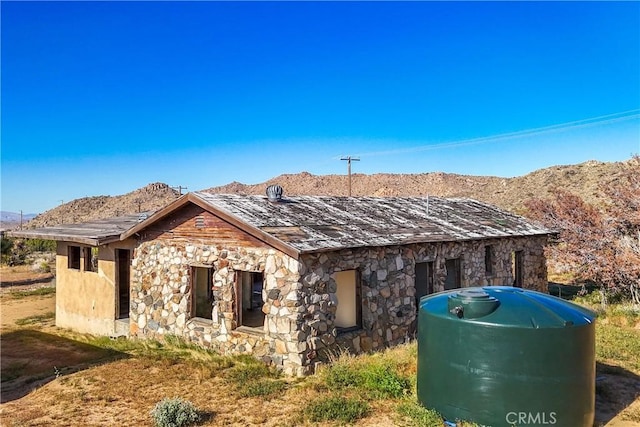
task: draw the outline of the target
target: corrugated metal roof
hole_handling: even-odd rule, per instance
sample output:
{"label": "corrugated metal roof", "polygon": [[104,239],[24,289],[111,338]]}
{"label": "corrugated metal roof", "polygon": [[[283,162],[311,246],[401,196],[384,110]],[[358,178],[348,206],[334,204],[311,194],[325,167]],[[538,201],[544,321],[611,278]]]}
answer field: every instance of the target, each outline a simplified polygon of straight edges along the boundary
{"label": "corrugated metal roof", "polygon": [[130,229],[141,221],[147,218],[151,212],[135,214],[75,224],[63,224],[52,227],[46,227],[27,230],[16,230],[8,232],[7,234],[14,237],[33,238],[81,243],[94,246],[120,240],[120,235]]}
{"label": "corrugated metal roof", "polygon": [[269,202],[266,197],[259,196],[215,194],[196,192],[191,194],[206,204],[270,235],[292,247],[301,253],[348,248],[399,245],[405,244],[551,234],[552,231],[521,217],[475,200],[459,198],[449,198],[387,197],[383,198],[371,197],[294,196],[284,198],[279,202]]}

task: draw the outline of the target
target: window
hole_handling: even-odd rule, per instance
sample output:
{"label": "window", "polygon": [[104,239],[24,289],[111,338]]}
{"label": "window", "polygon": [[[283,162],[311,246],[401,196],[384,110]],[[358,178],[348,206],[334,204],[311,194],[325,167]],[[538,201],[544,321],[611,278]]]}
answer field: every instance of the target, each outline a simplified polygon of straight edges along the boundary
{"label": "window", "polygon": [[68,267],[69,269],[73,269],[80,270],[80,247],[78,246],[68,246]]}
{"label": "window", "polygon": [[237,308],[238,325],[253,328],[260,328],[264,326],[265,315],[262,310],[264,303],[262,294],[263,288],[263,274],[259,272],[238,271],[236,289],[237,290],[236,301],[238,301]]}
{"label": "window", "polygon": [[523,287],[524,275],[523,261],[524,255],[523,251],[514,251],[512,254],[512,272],[514,280],[513,283],[513,287]]}
{"label": "window", "polygon": [[446,277],[445,280],[445,290],[455,289],[461,287],[461,266],[460,257],[455,259],[449,259],[445,260]]}
{"label": "window", "polygon": [[420,263],[416,263],[415,268],[415,290],[416,308],[419,304],[420,298],[434,292],[434,262],[422,262]]}
{"label": "window", "polygon": [[212,312],[213,294],[212,290],[213,276],[213,269],[204,267],[192,267],[192,316],[207,319],[212,319]]}
{"label": "window", "polygon": [[349,330],[358,328],[362,326],[362,318],[361,307],[362,303],[361,296],[361,289],[359,277],[357,270],[348,270],[337,272],[334,277],[337,285],[336,298],[337,296],[337,305],[335,325],[338,329],[345,330]]}
{"label": "window", "polygon": [[98,272],[97,266],[98,260],[98,247],[83,247],[82,249],[84,261],[84,271]]}
{"label": "window", "polygon": [[493,261],[494,257],[493,252],[493,247],[489,245],[488,245],[486,246],[485,247],[485,273],[488,277],[489,276],[493,274]]}

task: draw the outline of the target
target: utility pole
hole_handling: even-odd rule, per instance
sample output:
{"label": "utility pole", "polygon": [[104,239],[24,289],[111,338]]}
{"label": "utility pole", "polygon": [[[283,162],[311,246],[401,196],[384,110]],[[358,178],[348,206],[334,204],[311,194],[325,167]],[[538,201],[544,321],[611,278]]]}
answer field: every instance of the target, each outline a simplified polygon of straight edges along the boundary
{"label": "utility pole", "polygon": [[23,226],[23,212],[24,211],[20,210],[20,230],[22,230]]}
{"label": "utility pole", "polygon": [[348,166],[348,195],[350,198],[352,194],[351,187],[351,162],[354,161],[361,161],[359,160],[361,159],[350,156],[345,156],[347,157],[342,157],[341,160],[345,161],[346,159]]}
{"label": "utility pole", "polygon": [[189,188],[185,186],[184,187],[182,186],[172,186],[174,187],[170,187],[175,190],[176,188],[179,192],[180,197],[182,195],[182,191],[183,189],[185,190]]}

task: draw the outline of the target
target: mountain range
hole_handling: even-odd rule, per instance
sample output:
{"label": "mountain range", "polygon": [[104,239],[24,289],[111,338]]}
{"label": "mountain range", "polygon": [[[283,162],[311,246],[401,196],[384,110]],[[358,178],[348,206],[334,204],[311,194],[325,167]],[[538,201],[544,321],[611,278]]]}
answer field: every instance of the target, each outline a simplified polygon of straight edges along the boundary
{"label": "mountain range", "polygon": [[[557,188],[561,188],[579,195],[586,201],[598,203],[604,201],[600,188],[617,179],[626,163],[631,162],[640,169],[637,159],[632,158],[624,162],[603,162],[593,161],[572,165],[553,166],[535,171],[521,177],[505,178],[490,176],[475,176],[435,172],[416,174],[352,174],[351,179],[353,197],[364,196],[412,196],[467,197],[490,203],[513,212],[526,215],[525,201],[532,198],[549,198]],[[153,183],[129,193],[117,196],[99,196],[80,198],[58,206],[37,216],[26,224],[26,228],[51,226],[62,223],[72,223],[160,209],[178,197],[179,193],[165,183]],[[249,185],[237,182],[201,190],[205,192],[235,194],[264,194],[267,185],[278,184],[284,188],[284,195],[347,195],[348,179],[347,175],[314,175],[306,172],[295,174],[284,174],[259,184]]]}

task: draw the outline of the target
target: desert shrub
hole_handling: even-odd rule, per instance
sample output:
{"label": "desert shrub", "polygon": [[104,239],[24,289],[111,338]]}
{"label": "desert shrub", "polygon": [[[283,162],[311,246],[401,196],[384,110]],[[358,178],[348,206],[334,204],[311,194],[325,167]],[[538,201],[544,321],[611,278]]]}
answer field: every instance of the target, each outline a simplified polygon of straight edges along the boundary
{"label": "desert shrub", "polygon": [[347,423],[351,423],[368,415],[370,411],[369,405],[364,401],[358,399],[339,396],[329,396],[310,401],[304,410],[305,415],[313,422],[330,421],[338,421]]}
{"label": "desert shrub", "polygon": [[235,363],[233,367],[229,369],[226,375],[227,379],[239,385],[245,384],[250,381],[254,381],[263,378],[273,378],[278,376],[277,372],[275,370],[271,369],[264,363],[251,356],[245,355],[240,355],[235,358]]}
{"label": "desert shrub", "polygon": [[425,408],[415,401],[407,401],[400,404],[397,409],[398,413],[409,420],[411,425],[418,426],[428,426],[439,427],[443,425],[443,419],[436,411]]}
{"label": "desert shrub", "polygon": [[27,249],[31,252],[56,252],[56,241],[52,240],[38,239],[25,239],[25,245]]}
{"label": "desert shrub", "polygon": [[272,396],[282,391],[286,388],[286,382],[279,380],[260,379],[258,380],[250,381],[239,388],[239,395],[242,397],[255,397],[259,396],[266,397]]}
{"label": "desert shrub", "polygon": [[47,273],[51,272],[51,268],[49,264],[46,262],[44,261],[39,264],[38,271],[43,273]]}
{"label": "desert shrub", "polygon": [[190,401],[181,399],[182,398],[166,398],[156,404],[151,412],[151,416],[156,427],[181,427],[195,424],[200,421],[200,415],[195,407]]}
{"label": "desert shrub", "polygon": [[0,247],[1,251],[2,261],[4,263],[8,262],[9,258],[10,258],[14,243],[13,239],[3,236],[0,239]]}

